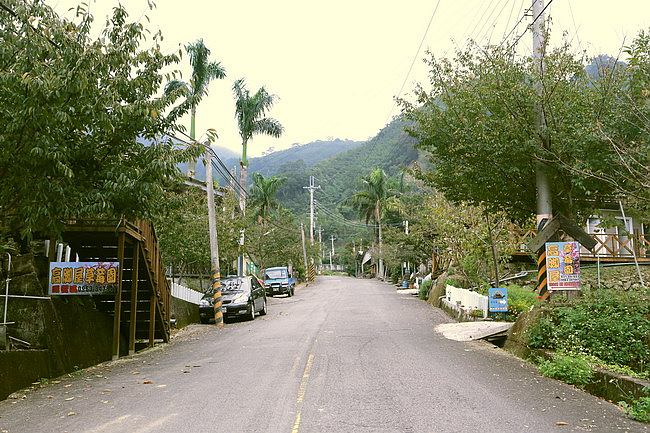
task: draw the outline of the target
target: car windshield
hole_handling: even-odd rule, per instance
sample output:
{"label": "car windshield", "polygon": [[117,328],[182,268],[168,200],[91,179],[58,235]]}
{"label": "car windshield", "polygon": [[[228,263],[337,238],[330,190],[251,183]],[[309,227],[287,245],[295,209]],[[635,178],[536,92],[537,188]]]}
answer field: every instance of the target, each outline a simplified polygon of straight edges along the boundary
{"label": "car windshield", "polygon": [[246,285],[242,279],[230,279],[226,280],[221,280],[221,288],[222,292],[237,292],[242,291],[246,289]]}
{"label": "car windshield", "polygon": [[283,269],[271,269],[265,271],[265,279],[269,280],[271,279],[275,279],[286,278],[287,276],[287,271]]}

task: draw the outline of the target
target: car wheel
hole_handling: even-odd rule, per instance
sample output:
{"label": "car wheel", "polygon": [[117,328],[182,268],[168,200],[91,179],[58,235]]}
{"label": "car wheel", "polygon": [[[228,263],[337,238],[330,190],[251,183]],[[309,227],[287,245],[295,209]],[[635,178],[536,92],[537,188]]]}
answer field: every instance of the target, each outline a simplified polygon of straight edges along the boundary
{"label": "car wheel", "polygon": [[266,298],[264,298],[263,305],[263,307],[260,312],[260,316],[263,316],[267,314],[267,303]]}
{"label": "car wheel", "polygon": [[287,296],[290,297],[293,295],[291,288],[289,288],[287,292]]}
{"label": "car wheel", "polygon": [[253,320],[255,319],[255,315],[254,302],[251,302],[250,307],[250,311],[249,320]]}

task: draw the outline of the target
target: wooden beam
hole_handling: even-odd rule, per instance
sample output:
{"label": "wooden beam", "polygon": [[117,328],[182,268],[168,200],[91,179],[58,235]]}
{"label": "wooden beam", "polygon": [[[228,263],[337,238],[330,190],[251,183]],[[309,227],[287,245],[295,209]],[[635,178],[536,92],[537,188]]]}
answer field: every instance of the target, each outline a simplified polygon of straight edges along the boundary
{"label": "wooden beam", "polygon": [[125,238],[124,232],[118,235],[118,260],[119,264],[118,277],[118,287],[115,295],[114,308],[114,321],[113,344],[112,360],[115,360],[119,358],[120,328],[121,322],[121,304],[122,286],[123,266],[124,260]]}
{"label": "wooden beam", "polygon": [[157,305],[157,297],[155,291],[152,286],[152,292],[150,300],[150,310],[149,333],[149,346],[152,347],[154,346],[155,334],[156,309]]}
{"label": "wooden beam", "polygon": [[129,355],[135,354],[136,325],[137,315],[138,284],[139,258],[140,247],[138,242],[133,245],[133,255],[131,291],[130,314],[129,344]]}

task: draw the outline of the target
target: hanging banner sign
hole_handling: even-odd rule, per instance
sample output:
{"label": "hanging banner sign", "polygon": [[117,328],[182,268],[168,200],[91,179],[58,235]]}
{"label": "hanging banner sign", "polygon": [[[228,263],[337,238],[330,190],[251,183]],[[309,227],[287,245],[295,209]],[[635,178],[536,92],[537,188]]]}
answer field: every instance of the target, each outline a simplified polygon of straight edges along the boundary
{"label": "hanging banner sign", "polygon": [[578,242],[547,242],[546,247],[547,284],[549,291],[556,290],[580,290],[580,247]]}
{"label": "hanging banner sign", "polygon": [[50,262],[49,283],[49,295],[112,295],[116,293],[118,285],[118,276],[119,262]]}
{"label": "hanging banner sign", "polygon": [[489,288],[488,293],[489,303],[488,301],[489,312],[508,312],[508,305],[507,288]]}

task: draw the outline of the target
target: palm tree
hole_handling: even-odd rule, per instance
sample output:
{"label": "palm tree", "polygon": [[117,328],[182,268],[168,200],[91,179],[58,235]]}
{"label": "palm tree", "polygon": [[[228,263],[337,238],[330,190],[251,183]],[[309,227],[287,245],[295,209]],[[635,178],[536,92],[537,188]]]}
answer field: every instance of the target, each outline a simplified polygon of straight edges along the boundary
{"label": "palm tree", "polygon": [[379,251],[379,259],[378,276],[383,278],[384,274],[382,252],[383,243],[382,238],[382,219],[388,211],[394,211],[401,212],[401,203],[397,196],[397,192],[393,187],[393,181],[389,179],[384,170],[380,168],[374,168],[369,175],[362,177],[362,189],[358,191],[348,199],[349,203],[358,209],[360,217],[365,219],[366,225],[372,220],[376,225],[378,235]]}
{"label": "palm tree", "polygon": [[[276,138],[281,136],[284,130],[281,124],[275,119],[264,116],[268,110],[272,107],[277,99],[277,96],[270,94],[262,86],[252,97],[246,88],[244,79],[238,79],[233,85],[233,92],[236,100],[235,115],[242,140],[242,158],[240,162],[241,167],[240,178],[240,183],[243,188],[246,188],[247,180],[247,142],[256,134],[262,134],[269,135]],[[240,197],[240,208],[244,213],[246,205],[246,199],[244,193]]]}
{"label": "palm tree", "polygon": [[[195,132],[196,108],[203,96],[207,95],[207,89],[209,82],[213,79],[222,79],[226,77],[225,68],[218,62],[210,62],[208,59],[211,51],[206,47],[202,39],[198,39],[195,43],[188,44],[185,48],[189,56],[192,69],[192,77],[190,83],[179,80],[172,80],[166,86],[165,91],[168,92],[183,88],[187,90],[189,94],[191,113],[190,137],[195,140]],[[188,167],[188,176],[193,177],[195,173],[196,161],[191,161]]]}
{"label": "palm tree", "polygon": [[281,177],[271,176],[266,178],[259,173],[255,173],[252,175],[253,181],[250,192],[251,204],[258,208],[256,215],[261,223],[264,225],[269,216],[272,209],[279,207],[279,204],[275,197],[279,189],[288,179],[285,177]]}

